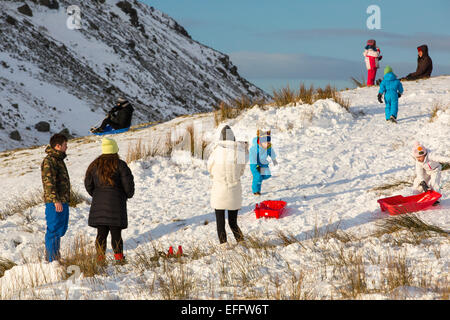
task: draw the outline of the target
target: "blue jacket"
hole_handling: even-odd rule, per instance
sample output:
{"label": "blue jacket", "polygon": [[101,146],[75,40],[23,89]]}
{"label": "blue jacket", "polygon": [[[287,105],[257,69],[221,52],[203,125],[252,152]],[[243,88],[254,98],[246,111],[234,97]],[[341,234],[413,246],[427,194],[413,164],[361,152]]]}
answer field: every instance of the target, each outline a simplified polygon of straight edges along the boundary
{"label": "blue jacket", "polygon": [[276,159],[276,155],[272,147],[265,149],[257,143],[258,138],[256,136],[252,141],[252,145],[249,151],[249,156],[250,168],[253,169],[252,173],[256,168],[258,166],[262,168],[261,175],[270,175],[268,157],[271,157],[272,159]]}
{"label": "blue jacket", "polygon": [[395,97],[399,98],[398,97],[398,93],[402,94],[403,92],[403,87],[401,83],[397,78],[394,73],[390,72],[385,75],[383,80],[380,84],[379,94],[380,93],[385,93],[385,97],[387,97],[391,99]]}

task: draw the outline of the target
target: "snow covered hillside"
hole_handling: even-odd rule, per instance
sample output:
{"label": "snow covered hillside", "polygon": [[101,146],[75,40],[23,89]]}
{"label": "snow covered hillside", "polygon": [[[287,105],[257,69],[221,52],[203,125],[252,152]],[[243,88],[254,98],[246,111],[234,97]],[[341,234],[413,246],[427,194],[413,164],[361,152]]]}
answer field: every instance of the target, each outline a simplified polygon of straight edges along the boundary
{"label": "snow covered hillside", "polygon": [[[66,128],[75,136],[82,136],[104,117],[105,111],[110,109],[118,96],[125,96],[136,106],[132,124],[171,119],[179,115],[210,111],[221,100],[227,100],[245,95],[254,98],[267,96],[264,92],[241,77],[227,55],[214,50],[193,40],[182,26],[162,12],[137,1],[98,0],[90,1],[36,1],[0,1],[0,123],[0,150],[46,143],[52,134]],[[81,17],[81,29],[69,29],[66,23],[72,21],[66,10],[72,5],[79,6]],[[40,121],[46,123],[36,126]]]}
{"label": "snow covered hillside", "polygon": [[[204,159],[192,158],[188,152],[178,150],[169,158],[158,157],[135,161],[130,164],[136,182],[136,194],[128,203],[129,228],[123,231],[125,254],[129,261],[128,265],[117,267],[110,265],[93,279],[82,275],[66,280],[60,275],[66,271],[56,262],[51,264],[40,261],[44,247],[45,221],[43,203],[0,220],[0,257],[18,264],[0,278],[0,298],[87,299],[158,299],[181,298],[217,299],[226,298],[286,299],[290,298],[327,299],[353,298],[358,299],[437,299],[448,298],[450,253],[448,232],[450,228],[450,169],[442,172],[442,196],[440,205],[414,215],[422,222],[440,228],[438,232],[422,232],[409,228],[380,232],[380,223],[389,224],[394,219],[381,211],[376,199],[397,194],[410,195],[415,166],[410,154],[413,141],[419,140],[435,153],[450,160],[450,76],[442,76],[429,79],[403,83],[405,91],[399,102],[398,125],[384,121],[384,105],[377,102],[377,87],[355,89],[342,92],[343,97],[350,99],[350,113],[331,100],[320,100],[313,104],[250,109],[229,122],[238,140],[252,141],[257,128],[270,128],[273,133],[273,146],[278,155],[278,166],[272,167],[273,177],[263,183],[261,197],[255,197],[251,191],[251,174],[248,168],[243,177],[243,207],[239,212],[238,223],[248,241],[237,246],[227,225],[228,238],[232,248],[228,250],[219,247],[214,212],[210,207],[210,180]],[[39,167],[44,155],[43,147],[0,153],[0,177],[4,191],[0,196],[0,206],[4,210],[20,204],[42,188]],[[153,127],[117,135],[121,158],[126,158],[128,148],[140,140],[147,145],[169,130],[178,130],[191,124],[208,141],[215,141],[219,128],[215,128],[212,113],[198,116],[181,117]],[[69,142],[67,165],[74,189],[87,197],[83,184],[83,177],[88,164],[101,153],[100,138],[92,136]],[[68,233],[62,239],[62,250],[68,255],[75,240],[83,234],[92,246],[97,231],[87,226],[89,204],[83,203],[71,209]],[[281,199],[287,202],[288,210],[280,219],[256,219],[253,210],[256,202]],[[167,252],[169,246],[182,245],[185,255],[179,260],[159,257],[157,251]],[[430,121],[434,106],[440,103],[442,107]],[[108,255],[112,254],[108,242]]]}

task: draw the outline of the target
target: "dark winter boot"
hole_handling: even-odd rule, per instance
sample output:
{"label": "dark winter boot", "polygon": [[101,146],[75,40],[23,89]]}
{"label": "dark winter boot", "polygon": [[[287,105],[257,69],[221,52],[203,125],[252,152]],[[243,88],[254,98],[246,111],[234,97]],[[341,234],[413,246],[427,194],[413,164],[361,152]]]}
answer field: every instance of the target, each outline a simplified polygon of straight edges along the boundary
{"label": "dark winter boot", "polygon": [[103,130],[99,128],[91,128],[90,131],[92,133],[101,133]]}

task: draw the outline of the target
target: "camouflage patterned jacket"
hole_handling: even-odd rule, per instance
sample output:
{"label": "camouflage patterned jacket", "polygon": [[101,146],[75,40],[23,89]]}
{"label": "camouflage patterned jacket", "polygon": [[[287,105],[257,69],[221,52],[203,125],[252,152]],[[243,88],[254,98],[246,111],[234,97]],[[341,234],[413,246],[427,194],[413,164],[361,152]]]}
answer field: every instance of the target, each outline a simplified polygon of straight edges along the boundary
{"label": "camouflage patterned jacket", "polygon": [[44,194],[44,199],[45,203],[55,203],[59,202],[64,203],[69,203],[70,199],[70,181],[67,169],[64,160],[66,158],[66,154],[60,151],[55,150],[48,145],[45,151],[47,155],[44,159],[41,165],[41,171]]}

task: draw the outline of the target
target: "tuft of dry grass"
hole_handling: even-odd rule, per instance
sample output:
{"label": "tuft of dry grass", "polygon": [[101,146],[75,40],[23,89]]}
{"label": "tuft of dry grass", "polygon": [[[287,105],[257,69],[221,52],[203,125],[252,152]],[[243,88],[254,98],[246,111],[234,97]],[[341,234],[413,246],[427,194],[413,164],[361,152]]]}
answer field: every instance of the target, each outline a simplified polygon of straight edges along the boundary
{"label": "tuft of dry grass", "polygon": [[144,144],[141,138],[134,143],[129,143],[126,158],[126,162],[128,163],[139,160],[144,160],[155,157],[155,156],[168,157],[172,154],[172,152],[182,141],[184,137],[180,137],[177,139],[173,139],[172,131],[168,131],[167,133],[161,134],[154,137],[148,144]]}
{"label": "tuft of dry grass", "polygon": [[91,204],[91,200],[88,198],[84,196],[79,192],[76,190],[72,188],[71,187],[70,194],[70,199],[69,206],[74,208],[79,204],[83,203]]}
{"label": "tuft of dry grass", "polygon": [[289,85],[287,87],[279,89],[274,89],[273,92],[273,96],[276,106],[280,107],[288,105],[288,104],[297,102],[299,99],[299,97],[295,90],[292,90]]}
{"label": "tuft of dry grass", "polygon": [[324,88],[316,88],[312,85],[307,89],[303,83],[300,86],[298,91],[293,90],[289,86],[277,90],[273,90],[273,94],[275,105],[279,107],[288,105],[292,103],[300,102],[304,104],[312,104],[317,101],[323,99],[331,99],[333,100],[344,108],[350,113],[350,103],[349,99],[344,99],[341,95],[337,89],[329,84]]}
{"label": "tuft of dry grass", "polygon": [[450,170],[450,163],[441,163],[442,168],[441,170],[443,171]]}
{"label": "tuft of dry grass", "polygon": [[380,192],[382,192],[388,190],[398,190],[406,186],[412,186],[412,182],[409,181],[411,180],[398,180],[378,186],[371,189],[371,191]]}
{"label": "tuft of dry grass", "polygon": [[37,189],[29,193],[24,197],[18,197],[8,202],[4,208],[0,212],[0,220],[3,220],[10,216],[20,213],[22,213],[29,209],[44,203],[43,194],[42,190]]}
{"label": "tuft of dry grass", "polygon": [[450,233],[437,226],[431,225],[421,220],[417,215],[411,213],[409,214],[404,214],[395,216],[391,216],[387,218],[378,220],[377,223],[378,230],[374,234],[374,236],[378,237],[384,234],[392,234],[401,231],[407,231],[408,233],[401,238],[396,240],[397,245],[405,242],[418,244],[422,242],[423,239],[427,239],[436,236],[440,236],[449,237]]}
{"label": "tuft of dry grass", "polygon": [[60,262],[65,271],[65,279],[69,278],[70,274],[72,274],[74,265],[82,273],[84,277],[93,277],[97,275],[104,274],[105,272],[106,260],[99,261],[95,244],[89,244],[89,242],[84,235],[78,235],[69,246],[68,249],[63,252]]}
{"label": "tuft of dry grass", "polygon": [[314,99],[314,95],[315,89],[314,91],[314,86],[312,85],[307,89],[303,83],[299,85],[300,86],[298,94],[298,98],[302,103],[307,104],[313,104],[315,100]]}
{"label": "tuft of dry grass", "polygon": [[166,300],[183,299],[190,299],[195,298],[196,280],[191,272],[186,272],[183,263],[178,263],[176,268],[170,269],[162,275],[158,276],[157,280],[162,297]]}
{"label": "tuft of dry grass", "polygon": [[438,117],[438,112],[447,110],[450,106],[450,105],[446,105],[443,103],[438,101],[434,103],[432,108],[430,117],[429,122],[434,122]]}
{"label": "tuft of dry grass", "polygon": [[222,122],[230,119],[234,119],[240,115],[244,111],[252,108],[257,105],[259,106],[263,106],[267,103],[265,98],[252,99],[247,96],[243,95],[239,98],[231,99],[229,102],[221,101],[218,106],[212,106],[215,108],[214,115],[214,119],[216,127]]}
{"label": "tuft of dry grass", "polygon": [[356,87],[361,88],[366,87],[367,85],[366,81],[364,77],[365,76],[362,76],[361,81],[360,81],[354,77],[352,77],[350,78],[353,83],[354,83]]}
{"label": "tuft of dry grass", "polygon": [[8,270],[12,268],[17,265],[14,262],[4,258],[0,258],[0,278],[3,277],[4,273]]}

